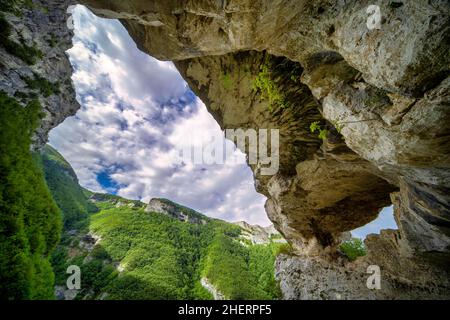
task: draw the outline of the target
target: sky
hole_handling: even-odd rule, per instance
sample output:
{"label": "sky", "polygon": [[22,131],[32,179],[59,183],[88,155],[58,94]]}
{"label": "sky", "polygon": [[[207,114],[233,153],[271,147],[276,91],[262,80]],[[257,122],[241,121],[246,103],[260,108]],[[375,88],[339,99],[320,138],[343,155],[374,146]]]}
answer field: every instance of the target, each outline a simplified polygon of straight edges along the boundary
{"label": "sky", "polygon": [[[245,162],[245,156],[229,141],[224,139],[220,128],[200,99],[195,96],[172,63],[160,61],[138,50],[135,44],[123,26],[116,20],[98,18],[83,6],[77,5],[73,11],[74,32],[73,47],[67,51],[74,70],[72,78],[81,108],[75,116],[67,118],[63,123],[50,132],[49,141],[72,165],[82,186],[96,192],[107,192],[131,199],[137,199],[146,202],[155,197],[163,197],[199,211],[209,216],[233,222],[244,220],[252,224],[270,225],[264,209],[265,197],[255,191],[252,172]],[[206,143],[218,135],[227,146],[227,159],[233,159],[222,164],[195,165],[180,158],[180,151],[189,146]],[[363,237],[367,230],[378,230],[382,227],[389,226],[392,219],[392,209],[383,211],[379,218],[363,229],[355,231],[355,235]]]}
{"label": "sky", "polygon": [[77,174],[81,185],[93,191],[113,193],[126,198],[137,199],[147,202],[154,197],[164,197],[213,217],[231,221],[244,221],[265,226],[270,224],[264,210],[265,197],[255,191],[252,172],[245,162],[245,156],[227,139],[230,160],[224,164],[196,165],[180,161],[180,151],[188,145],[197,144],[209,141],[215,134],[225,140],[219,126],[202,103],[189,88],[172,63],[159,61],[139,51],[125,29],[118,21],[98,18],[81,6],[76,6],[73,12],[74,31],[73,46],[68,52],[74,71],[72,78],[81,108],[74,117],[68,118],[50,133],[49,142],[70,162]]}
{"label": "sky", "polygon": [[353,237],[363,239],[369,234],[379,234],[381,229],[397,229],[397,226],[393,216],[393,210],[392,206],[383,209],[377,218],[371,222],[365,225],[351,231]]}

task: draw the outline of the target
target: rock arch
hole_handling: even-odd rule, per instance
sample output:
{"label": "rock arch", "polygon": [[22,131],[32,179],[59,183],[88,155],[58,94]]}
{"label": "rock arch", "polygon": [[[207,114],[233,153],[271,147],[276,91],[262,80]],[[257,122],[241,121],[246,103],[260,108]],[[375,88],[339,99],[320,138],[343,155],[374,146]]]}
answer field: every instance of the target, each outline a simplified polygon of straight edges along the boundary
{"label": "rock arch", "polygon": [[[286,298],[345,298],[450,297],[450,283],[448,272],[450,252],[450,89],[449,66],[450,7],[447,1],[405,2],[395,6],[384,0],[380,6],[383,19],[381,29],[369,30],[366,25],[368,1],[335,2],[326,0],[294,1],[237,0],[233,1],[140,1],[81,0],[99,16],[120,19],[141,49],[160,59],[173,61],[192,88],[203,100],[222,127],[281,127],[282,170],[274,177],[255,176],[256,189],[268,197],[267,213],[276,226],[294,245],[298,257],[281,256],[278,262],[279,275]],[[382,207],[394,203],[398,231],[386,231],[366,239],[369,255],[351,265],[338,256],[335,249],[341,234],[374,219]],[[269,59],[277,76],[277,66],[284,63],[300,71],[302,77],[295,84],[284,80],[282,71],[276,80],[294,107],[271,111],[268,104],[252,90],[252,82],[258,74],[260,64]],[[367,292],[364,280],[365,267],[370,264],[380,265],[385,275],[384,290]],[[330,128],[328,137],[323,141],[308,131],[311,121],[322,121]],[[319,285],[317,290],[299,290],[307,282]],[[223,75],[230,75],[231,84],[224,88]],[[333,283],[326,283],[331,278],[336,279]]]}

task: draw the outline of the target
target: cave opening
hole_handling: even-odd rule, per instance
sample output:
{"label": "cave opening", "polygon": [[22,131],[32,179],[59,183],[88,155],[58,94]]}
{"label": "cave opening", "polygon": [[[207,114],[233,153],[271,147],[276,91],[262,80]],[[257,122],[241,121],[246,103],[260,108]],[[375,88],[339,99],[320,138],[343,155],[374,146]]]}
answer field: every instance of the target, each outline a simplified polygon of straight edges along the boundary
{"label": "cave opening", "polygon": [[[220,130],[209,114],[211,113],[221,126],[228,125],[247,127],[267,125],[281,128],[280,176],[291,178],[304,174],[312,180],[320,180],[320,170],[311,177],[309,172],[311,163],[326,167],[337,165],[352,152],[345,144],[335,124],[326,121],[321,114],[321,106],[303,83],[304,71],[310,73],[324,64],[331,66],[346,64],[341,56],[333,52],[324,52],[310,58],[304,69],[300,64],[283,57],[272,56],[266,52],[246,52],[176,61],[175,65],[192,88],[196,88],[200,98],[208,104],[208,111],[186,85],[173,64],[156,60],[137,50],[135,43],[117,20],[102,19],[95,16],[79,4],[75,10],[75,45],[70,51],[78,97],[83,107],[74,119],[70,119],[50,133],[50,142],[66,156],[75,159],[74,167],[80,170],[81,180],[89,187],[147,201],[153,187],[153,196],[171,198],[202,211],[213,205],[221,218],[229,211],[234,212],[230,220],[241,220],[247,213],[251,222],[269,224],[263,205],[265,197],[272,197],[265,186],[269,178],[255,175],[258,194],[253,189],[251,169],[245,164],[238,169],[228,167],[224,171],[235,171],[234,177],[241,176],[238,186],[223,191],[212,179],[204,180],[200,175],[223,176],[223,171],[204,167],[190,169],[195,174],[188,181],[211,186],[216,184],[215,189],[200,193],[191,190],[187,193],[180,190],[184,184],[171,178],[180,174],[180,168],[176,163],[169,168],[174,145],[185,142],[187,134],[197,131],[196,138],[201,140],[206,130]],[[367,213],[361,201],[365,194],[374,194],[374,200],[383,202],[392,188],[383,180],[373,176],[364,163],[356,178],[336,176],[345,183],[358,185],[354,190],[333,191],[335,182],[328,179],[307,192],[314,202],[307,203],[302,207],[286,208],[283,213],[293,220],[292,226],[307,235],[311,233],[310,221],[315,220],[318,234],[336,234],[336,225],[339,232],[362,227],[377,217],[379,209],[375,206]],[[207,87],[190,76],[194,67],[219,64],[220,70],[211,70],[209,77],[218,79]],[[242,114],[231,115],[226,109],[227,104],[241,104],[246,103]],[[331,214],[337,209],[347,211],[348,217],[336,223]],[[246,113],[259,113],[266,119],[256,124]],[[91,155],[91,165],[86,165],[86,159],[76,159],[79,154]],[[156,125],[152,128],[135,129],[147,121]],[[129,159],[133,153],[143,160],[136,164]],[[183,120],[180,129],[170,127],[172,122]],[[244,154],[237,148],[234,157],[245,159]],[[148,182],[157,177],[163,180],[156,186]],[[349,163],[338,170],[352,172]],[[239,190],[239,194],[250,194],[243,197],[231,192],[233,188]],[[357,190],[371,184],[375,186],[370,190]],[[214,101],[210,101],[211,92],[220,97]],[[356,77],[358,72],[348,71],[348,77]],[[279,224],[276,217],[268,213],[275,225]],[[251,87],[250,93],[242,90],[236,87]],[[147,166],[152,161],[146,159],[157,158],[156,164]],[[152,150],[151,154],[137,147],[140,146]],[[251,100],[245,101],[243,94],[251,95]],[[245,207],[258,212],[249,215]],[[310,215],[303,219],[298,210]],[[255,89],[255,78],[261,82]],[[199,205],[197,199],[201,199],[206,205]],[[265,71],[271,78],[263,78]],[[136,175],[145,176],[145,182]],[[337,208],[327,208],[335,203]],[[164,181],[164,174],[171,176]],[[380,219],[389,225],[388,219]],[[228,97],[238,95],[235,100]],[[196,118],[189,123],[190,116]],[[158,129],[164,134],[158,136]],[[108,145],[103,151],[101,145]],[[319,203],[319,211],[314,207]],[[99,25],[92,24],[95,19]]]}
{"label": "cave opening", "polygon": [[[385,232],[370,240],[374,253],[369,259],[376,258],[389,265],[400,250],[403,263],[408,257],[407,242],[418,233],[422,238],[419,243],[426,237],[416,230],[405,231],[416,223],[400,220],[415,210],[421,216],[428,215],[420,208],[407,208],[412,193],[416,192],[414,184],[400,188],[404,156],[391,150],[404,150],[389,127],[400,123],[402,118],[390,115],[398,105],[392,93],[408,94],[410,82],[401,89],[390,74],[378,74],[379,60],[385,55],[369,44],[364,47],[348,45],[353,39],[343,39],[345,44],[326,39],[319,40],[312,52],[294,44],[297,38],[282,38],[278,41],[269,36],[273,42],[266,45],[282,56],[287,52],[305,63],[301,82],[314,89],[314,99],[308,90],[301,96],[311,100],[311,109],[318,118],[312,122],[306,117],[287,116],[284,100],[265,77],[259,77],[277,69],[277,60],[284,57],[269,56],[270,66],[265,65],[267,55],[260,51],[239,51],[233,47],[231,15],[226,15],[227,23],[221,25],[221,15],[216,19],[206,10],[197,16],[191,12],[181,10],[173,17],[176,21],[175,28],[162,30],[162,39],[170,41],[173,50],[158,50],[144,26],[130,21],[126,22],[129,29],[148,51],[181,59],[175,63],[184,77],[199,94],[222,127],[238,124],[249,126],[258,126],[264,123],[295,128],[284,136],[296,138],[303,133],[298,154],[291,150],[284,159],[292,159],[283,164],[284,170],[277,177],[270,178],[255,176],[258,191],[267,196],[266,210],[270,218],[286,237],[298,247],[309,247],[309,239],[317,240],[322,247],[331,247],[342,232],[349,231],[368,223],[379,215],[380,209],[391,204],[390,194],[396,207],[396,217],[399,221],[399,232]],[[329,37],[341,37],[346,34],[351,34],[361,26],[344,25],[345,33],[340,25],[328,20],[316,34],[319,39],[324,33]],[[245,75],[245,65],[260,67],[255,72],[260,81],[255,85],[260,91],[258,96],[252,91],[251,78]],[[218,30],[219,38],[229,42],[217,49],[203,33],[207,29]],[[261,50],[258,41],[247,41],[243,37],[243,49],[256,48]],[[405,151],[423,156],[419,149],[406,143]],[[380,131],[387,135],[388,147],[383,135],[379,140],[373,139]],[[352,137],[353,141],[343,141],[339,131]],[[184,26],[189,30],[180,37],[175,36]],[[265,89],[269,103],[260,102]],[[291,82],[281,72],[282,84]],[[368,63],[368,56],[377,58],[377,63]],[[330,50],[335,50],[345,55],[349,63],[340,55]],[[322,8],[318,11],[322,15],[329,11]],[[322,118],[329,119],[331,123],[321,123]],[[420,224],[422,220],[412,214],[413,218]],[[341,119],[349,128],[341,128]],[[314,39],[314,32],[304,37]],[[221,10],[217,8],[208,8],[213,12]],[[295,143],[285,143],[290,149]],[[249,103],[245,98],[249,96],[253,98]],[[318,130],[319,136],[310,135]],[[361,48],[371,48],[362,53]],[[390,270],[394,275],[399,270]],[[274,105],[280,108],[274,112]],[[382,257],[383,252],[390,258]],[[291,63],[285,59],[287,66]]]}

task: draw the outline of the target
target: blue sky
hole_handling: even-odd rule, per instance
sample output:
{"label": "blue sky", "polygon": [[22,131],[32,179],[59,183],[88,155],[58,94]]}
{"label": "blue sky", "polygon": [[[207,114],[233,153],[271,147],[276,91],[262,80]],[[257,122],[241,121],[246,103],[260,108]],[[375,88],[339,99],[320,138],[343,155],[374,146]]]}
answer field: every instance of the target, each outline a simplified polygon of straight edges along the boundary
{"label": "blue sky", "polygon": [[381,229],[398,229],[394,219],[392,209],[392,205],[391,207],[387,207],[382,210],[379,215],[378,218],[362,227],[356,229],[351,232],[353,237],[364,239],[367,234],[375,233],[378,234]]}
{"label": "blue sky", "polygon": [[[205,132],[221,135],[221,130],[204,105],[189,88],[172,63],[159,61],[139,51],[125,29],[118,21],[99,18],[78,4],[73,11],[75,34],[72,47],[68,52],[74,71],[72,78],[81,107],[76,116],[66,119],[63,124],[51,131],[49,142],[71,163],[79,178],[81,185],[93,191],[114,193],[127,198],[139,199],[145,202],[154,197],[164,197],[202,212],[210,216],[230,221],[244,220],[253,224],[270,225],[264,210],[265,197],[255,191],[251,170],[245,165],[245,156],[233,146],[228,157],[241,160],[228,162],[224,164],[196,165],[180,162],[179,153],[184,147],[209,140]],[[367,230],[379,230],[380,226],[390,226],[389,213],[387,210],[381,217],[362,230],[355,231],[355,235],[361,235]]]}

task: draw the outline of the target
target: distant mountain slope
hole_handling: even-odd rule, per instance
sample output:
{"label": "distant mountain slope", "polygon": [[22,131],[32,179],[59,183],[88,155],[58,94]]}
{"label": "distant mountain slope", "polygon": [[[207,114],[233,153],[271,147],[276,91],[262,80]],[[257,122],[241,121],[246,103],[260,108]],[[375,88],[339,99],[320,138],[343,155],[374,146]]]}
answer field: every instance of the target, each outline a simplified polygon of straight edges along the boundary
{"label": "distant mountain slope", "polygon": [[51,299],[53,295],[53,275],[49,259],[50,254],[59,241],[61,225],[60,211],[53,200],[44,180],[38,160],[30,152],[31,137],[39,121],[41,107],[39,101],[33,100],[25,106],[15,99],[10,97],[4,92],[0,90],[0,299],[4,300],[19,299]]}
{"label": "distant mountain slope", "polygon": [[237,225],[242,229],[242,233],[241,237],[246,241],[250,241],[251,244],[264,244],[272,241],[281,243],[286,241],[282,237],[280,233],[275,229],[273,225],[266,227],[262,227],[258,225],[251,225],[244,221],[235,222],[236,226]]}
{"label": "distant mountain slope", "polygon": [[84,189],[79,185],[77,176],[70,165],[55,149],[46,144],[40,156],[46,181],[52,194],[53,198],[63,213],[63,222],[66,229],[76,227],[77,223],[82,223],[90,212],[94,212],[98,209],[87,199]]}
{"label": "distant mountain slope", "polygon": [[[265,237],[261,236],[260,232],[267,229],[257,226],[232,224],[218,219],[210,218],[196,211],[165,199],[152,199],[149,204],[134,200],[125,199],[115,195],[94,193],[80,187],[75,174],[66,160],[52,148],[47,146],[41,156],[48,185],[63,213],[65,229],[59,246],[53,255],[52,261],[56,279],[56,294],[59,299],[207,299],[217,298],[234,299],[275,299],[279,297],[279,289],[274,277],[274,262],[277,251],[284,245],[272,240],[271,231],[264,231]],[[65,284],[67,277],[66,270],[69,265],[78,265],[81,269],[81,291],[67,290]],[[248,239],[258,239],[257,243]]]}

